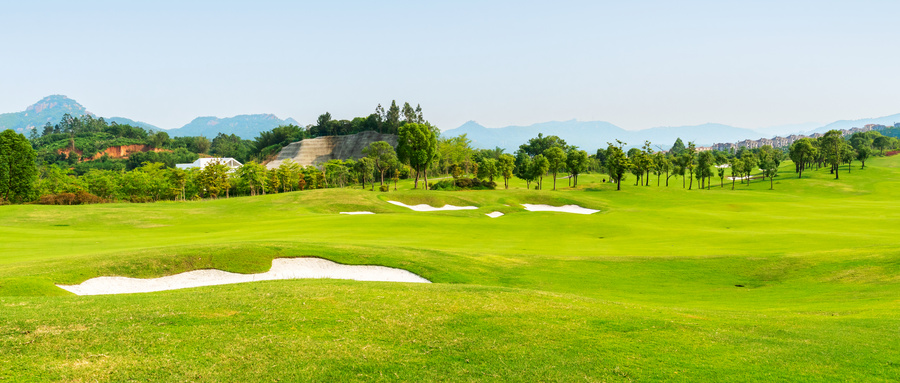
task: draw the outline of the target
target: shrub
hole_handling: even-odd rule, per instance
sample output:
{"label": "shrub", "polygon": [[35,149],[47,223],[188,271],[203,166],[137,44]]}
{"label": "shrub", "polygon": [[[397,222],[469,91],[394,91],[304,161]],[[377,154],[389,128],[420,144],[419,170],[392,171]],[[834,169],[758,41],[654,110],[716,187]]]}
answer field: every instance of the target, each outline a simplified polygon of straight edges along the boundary
{"label": "shrub", "polygon": [[49,205],[73,205],[90,204],[105,203],[109,201],[85,191],[78,191],[75,193],[63,193],[48,195],[44,195],[39,198],[38,204]]}
{"label": "shrub", "polygon": [[436,190],[492,190],[496,188],[496,184],[497,183],[485,180],[483,181],[476,178],[460,178],[454,179],[443,180],[434,184],[430,185],[429,189]]}
{"label": "shrub", "polygon": [[390,190],[390,186],[386,184],[384,185],[380,185],[379,190],[382,192],[388,192]]}

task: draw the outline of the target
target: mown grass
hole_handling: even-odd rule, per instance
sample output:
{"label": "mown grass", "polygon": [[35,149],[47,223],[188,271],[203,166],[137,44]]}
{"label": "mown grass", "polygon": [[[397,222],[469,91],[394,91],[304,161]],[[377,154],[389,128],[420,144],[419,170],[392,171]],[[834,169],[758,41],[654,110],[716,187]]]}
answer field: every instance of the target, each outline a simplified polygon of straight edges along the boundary
{"label": "mown grass", "polygon": [[[558,191],[525,190],[523,182],[514,179],[509,190],[454,192],[413,191],[409,181],[390,193],[331,189],[203,202],[77,206],[3,206],[0,215],[0,378],[18,381],[87,381],[169,380],[184,381],[340,380],[683,381],[894,381],[900,379],[900,252],[897,235],[900,157],[875,159],[837,181],[824,170],[807,172],[798,180],[785,163],[772,191],[768,181],[708,190],[683,190],[680,179],[670,179],[671,187],[633,186],[633,178],[618,193],[598,175],[582,175],[577,189],[558,179]],[[132,295],[76,297],[56,287],[103,275],[154,277],[207,267],[246,273],[266,271],[274,257],[318,256],[349,264],[377,264],[408,269],[437,283],[429,285],[327,281],[277,281]],[[574,204],[602,210],[591,216],[523,211],[520,203]],[[386,203],[389,199],[414,204],[479,206],[479,210],[420,213]],[[372,210],[376,215],[346,216],[339,211]],[[498,210],[507,215],[494,219],[483,215]]]}

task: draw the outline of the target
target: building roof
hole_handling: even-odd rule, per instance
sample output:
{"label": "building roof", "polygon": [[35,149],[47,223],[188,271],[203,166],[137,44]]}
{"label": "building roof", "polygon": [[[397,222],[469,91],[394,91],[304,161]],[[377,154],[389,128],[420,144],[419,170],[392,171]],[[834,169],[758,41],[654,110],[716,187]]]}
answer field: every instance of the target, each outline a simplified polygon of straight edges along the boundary
{"label": "building roof", "polygon": [[186,164],[176,164],[176,168],[184,169],[193,168],[198,168],[203,169],[208,165],[214,163],[220,163],[225,165],[233,169],[238,168],[242,166],[242,164],[233,158],[226,157],[224,158],[200,158],[192,163]]}

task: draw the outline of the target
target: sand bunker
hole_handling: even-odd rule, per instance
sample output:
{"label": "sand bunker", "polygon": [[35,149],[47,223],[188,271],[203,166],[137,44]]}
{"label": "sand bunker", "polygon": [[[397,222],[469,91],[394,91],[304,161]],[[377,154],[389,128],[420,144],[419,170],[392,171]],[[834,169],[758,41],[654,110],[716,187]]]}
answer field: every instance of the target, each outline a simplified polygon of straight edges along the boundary
{"label": "sand bunker", "polygon": [[412,205],[407,205],[401,202],[393,201],[386,201],[395,205],[408,208],[412,210],[421,212],[436,211],[461,210],[474,210],[478,208],[474,206],[463,206],[445,205],[439,208],[430,206],[426,204]]}
{"label": "sand bunker", "polygon": [[716,168],[730,168],[730,164],[723,164],[721,165],[717,165]]}
{"label": "sand bunker", "polygon": [[270,271],[258,274],[241,274],[212,269],[198,270],[159,278],[147,279],[120,277],[99,277],[90,279],[78,285],[56,285],[77,295],[97,295],[153,292],[197,287],[271,280],[296,279],[344,279],[362,281],[429,283],[431,282],[406,270],[380,266],[358,265],[345,265],[319,258],[282,258],[273,260]]}
{"label": "sand bunker", "polygon": [[486,214],[488,217],[493,218],[497,218],[504,215],[503,213],[498,211],[496,211]]}
{"label": "sand bunker", "polygon": [[543,211],[561,212],[579,214],[593,214],[599,212],[599,210],[589,209],[581,207],[577,205],[565,205],[557,207],[555,206],[540,204],[522,204],[526,210],[534,212]]}
{"label": "sand bunker", "polygon": [[340,214],[353,215],[366,215],[375,214],[375,213],[367,211],[356,211],[352,212],[340,212]]}

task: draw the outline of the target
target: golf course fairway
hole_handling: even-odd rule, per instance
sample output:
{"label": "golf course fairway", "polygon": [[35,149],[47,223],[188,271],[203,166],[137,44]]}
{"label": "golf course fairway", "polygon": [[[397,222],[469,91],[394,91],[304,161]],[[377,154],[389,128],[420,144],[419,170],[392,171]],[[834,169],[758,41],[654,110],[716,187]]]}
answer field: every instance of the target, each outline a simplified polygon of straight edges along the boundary
{"label": "golf course fairway", "polygon": [[[839,181],[825,169],[805,171],[799,180],[790,161],[783,163],[771,191],[769,180],[754,179],[750,185],[713,182],[711,190],[686,190],[680,177],[635,187],[633,176],[624,181],[620,192],[600,174],[583,174],[576,189],[544,178],[544,190],[529,190],[516,179],[506,191],[411,191],[412,181],[402,181],[398,191],[376,192],[354,188],[316,190],[194,202],[124,203],[74,206],[0,205],[0,381],[552,381],[569,382],[634,381],[899,381],[900,369],[900,156],[872,158],[864,168],[842,166]],[[367,282],[327,279],[276,280],[134,294],[78,296],[59,288],[103,276],[154,278],[207,268],[246,274],[268,272],[274,258],[317,257],[348,265],[378,265],[410,271],[434,283]],[[599,211],[592,214],[526,211],[522,204],[573,205]],[[478,207],[470,210],[415,211],[389,202]],[[350,216],[340,212],[374,212]]]}

